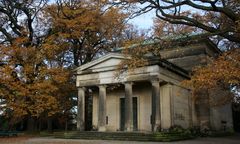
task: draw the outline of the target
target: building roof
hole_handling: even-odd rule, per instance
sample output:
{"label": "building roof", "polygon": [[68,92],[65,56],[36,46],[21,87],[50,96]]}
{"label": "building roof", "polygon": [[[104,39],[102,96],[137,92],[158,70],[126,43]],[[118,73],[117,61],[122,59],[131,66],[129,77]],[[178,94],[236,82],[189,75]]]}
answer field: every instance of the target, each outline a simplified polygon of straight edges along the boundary
{"label": "building roof", "polygon": [[[73,71],[78,71],[78,70],[82,71],[93,66],[98,64],[111,58],[114,58],[125,59],[128,57],[126,57],[122,54],[118,53],[109,53],[105,55],[90,62],[80,66]],[[129,58],[130,58],[129,56],[128,59]]]}
{"label": "building roof", "polygon": [[163,37],[160,39],[157,38],[153,39],[148,39],[138,43],[134,44],[130,45],[132,46],[122,47],[115,48],[111,51],[114,52],[120,52],[124,49],[133,48],[137,48],[139,46],[146,46],[155,44],[159,44],[163,41],[171,41],[176,44],[173,44],[173,48],[175,46],[180,46],[184,47],[190,44],[204,43],[208,45],[213,51],[219,54],[221,51],[209,38],[203,37],[197,37],[198,35],[196,34],[194,35],[187,35],[169,36]]}
{"label": "building roof", "polygon": [[[83,71],[89,68],[99,64],[112,58],[123,59],[129,59],[132,57],[124,55],[120,53],[123,49],[130,48],[130,49],[135,48],[139,46],[145,46],[149,45],[160,44],[162,40],[158,39],[149,39],[151,40],[146,40],[140,43],[134,44],[128,47],[115,48],[112,52],[93,61],[83,65],[75,69],[75,71]],[[172,48],[179,47],[179,46],[183,48],[184,50],[184,47],[187,47],[192,44],[196,44],[203,43],[207,45],[207,49],[208,48],[212,49],[210,50],[217,54],[222,53],[212,41],[205,37],[197,39],[192,40],[192,37],[194,37],[197,35],[183,35],[185,36],[170,37],[166,37],[162,39],[170,39],[176,42],[173,45],[169,50]],[[185,77],[185,78],[189,78],[189,72],[183,68],[178,66],[177,65],[173,63],[168,61],[168,59],[162,59],[156,56],[150,55],[149,55],[145,57],[149,61],[149,65],[154,65],[156,64],[173,72]],[[186,42],[184,44],[184,41],[188,41]]]}
{"label": "building roof", "polygon": [[151,57],[147,58],[149,59],[149,65],[152,65],[157,64],[161,67],[166,68],[166,69],[178,74],[186,78],[190,78],[189,76],[189,72],[182,68],[170,62],[165,59],[161,59],[158,57]]}
{"label": "building roof", "polygon": [[[146,57],[146,60],[147,58],[149,62],[148,65],[159,65],[161,67],[171,71],[186,78],[189,78],[189,73],[185,70],[172,63],[167,61],[168,60],[160,59],[159,57],[155,57],[151,56],[152,57]],[[93,61],[83,65],[75,69],[74,71],[84,71],[88,69],[106,61],[110,59],[115,58],[124,60],[129,59],[132,57],[128,56],[118,53],[110,53],[97,59]],[[86,74],[85,72],[84,74]]]}

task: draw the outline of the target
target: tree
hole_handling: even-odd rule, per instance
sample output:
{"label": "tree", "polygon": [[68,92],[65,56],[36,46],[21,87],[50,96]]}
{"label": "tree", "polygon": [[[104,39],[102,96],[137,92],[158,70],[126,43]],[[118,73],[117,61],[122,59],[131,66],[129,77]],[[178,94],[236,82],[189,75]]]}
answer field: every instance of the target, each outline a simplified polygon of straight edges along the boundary
{"label": "tree", "polygon": [[0,38],[0,43],[2,44],[6,44],[12,43],[12,41],[16,38],[21,36],[29,38],[29,42],[34,43],[32,42],[36,42],[40,39],[41,35],[41,34],[45,34],[44,27],[41,27],[44,29],[38,29],[37,26],[39,25],[43,25],[45,24],[41,22],[39,15],[41,11],[45,6],[47,4],[47,0],[34,0],[30,1],[14,0],[1,0],[0,3],[0,33],[1,31]]}
{"label": "tree", "polygon": [[1,66],[0,64],[1,84],[0,95],[6,105],[0,108],[10,117],[13,117],[12,120],[31,119],[44,119],[50,117],[54,117],[55,114],[62,115],[66,120],[74,104],[73,98],[76,94],[73,78],[70,70],[75,67],[90,61],[96,56],[102,53],[109,51],[118,44],[122,43],[120,36],[125,28],[127,14],[122,11],[119,7],[113,7],[105,5],[105,2],[89,1],[58,0],[53,4],[48,5],[46,0],[38,0],[28,1],[16,0],[10,1],[2,0],[0,3],[0,52]]}
{"label": "tree", "polygon": [[[210,104],[214,106],[220,105],[231,102],[240,103],[239,99],[240,95],[239,96],[240,82],[240,49],[234,49],[224,53],[211,63],[205,67],[199,67],[194,70],[194,73],[190,80],[184,81],[183,84],[190,87],[195,95],[194,95],[196,99],[200,96],[196,94],[203,90],[206,90],[210,92],[214,92],[218,96],[214,95],[209,97],[210,101]],[[229,93],[230,91],[231,89],[231,93]]]}
{"label": "tree", "polygon": [[[47,0],[20,1],[16,0],[11,1],[3,0],[0,3],[0,33],[0,58],[1,62],[0,73],[0,95],[6,105],[1,105],[1,109],[6,116],[10,118],[12,124],[21,120],[26,119],[30,120],[49,117],[66,109],[66,105],[62,105],[63,98],[66,103],[70,100],[68,95],[63,95],[72,89],[65,89],[63,94],[63,87],[69,88],[71,84],[69,78],[70,73],[68,69],[64,67],[65,63],[58,59],[63,59],[62,54],[63,52],[58,49],[52,47],[48,47],[46,39],[49,35],[49,21],[48,17],[45,17],[43,10],[47,4]],[[33,127],[35,124],[31,124]]]}
{"label": "tree", "polygon": [[137,15],[148,12],[149,11],[154,10],[157,18],[161,19],[170,23],[175,24],[188,25],[186,26],[196,27],[205,31],[205,36],[213,36],[215,35],[220,36],[232,42],[240,43],[240,37],[238,25],[239,25],[240,15],[239,9],[240,5],[239,0],[131,0],[127,1],[123,1],[120,3],[126,3],[126,2],[134,4],[143,4],[143,8],[136,12]]}
{"label": "tree", "polygon": [[201,31],[195,27],[187,26],[188,25],[176,24],[172,24],[166,21],[165,21],[157,18],[155,19],[154,20],[153,32],[154,37],[160,38],[163,37],[170,36],[168,37],[173,36],[173,37],[176,36],[193,35],[195,33]]}
{"label": "tree", "polygon": [[[142,4],[139,10],[135,11],[136,17],[140,14],[148,12],[152,10],[155,11],[156,17],[154,25],[154,35],[160,39],[160,44],[167,40],[170,44],[176,42],[179,44],[184,43],[204,37],[206,38],[210,38],[217,44],[222,47],[225,45],[224,50],[226,51],[216,61],[213,59],[212,63],[205,67],[197,68],[192,72],[192,79],[187,82],[197,97],[196,93],[203,90],[215,91],[220,89],[227,92],[235,90],[235,94],[239,94],[239,61],[240,31],[240,0],[132,0],[130,1],[121,1],[120,3],[124,4],[129,3],[135,5]],[[217,102],[221,104],[240,98],[238,97],[234,97],[230,94],[225,93],[221,100],[216,100],[215,97],[210,97],[210,100]],[[179,35],[185,35],[190,35],[176,40],[175,36],[179,38]],[[146,52],[141,55],[147,54]],[[165,39],[161,38],[165,36]],[[212,105],[218,105],[216,103]]]}
{"label": "tree", "polygon": [[40,50],[42,48],[33,46],[24,46],[29,43],[29,39],[20,37],[12,41],[12,44],[8,46],[1,45],[0,47],[1,49],[0,58],[5,60],[5,64],[0,68],[0,75],[1,85],[0,94],[2,98],[7,104],[0,109],[9,109],[12,120],[20,120],[25,117],[39,117],[43,115],[47,116],[51,116],[59,111],[60,106],[58,100],[62,98],[59,96],[61,90],[59,86],[65,84],[67,80],[68,71],[61,67],[56,66],[52,66],[48,64],[51,60],[47,59],[45,52]]}
{"label": "tree", "polygon": [[[51,29],[49,35],[46,40],[45,47],[48,49],[47,47],[62,51],[62,57],[58,60],[66,63],[67,67],[74,68],[91,61],[96,57],[111,50],[122,43],[122,34],[126,28],[126,19],[128,14],[123,12],[119,7],[115,7],[107,6],[104,1],[85,0],[81,1],[63,0],[57,0],[56,3],[49,5],[45,10],[45,14],[51,21]],[[88,92],[86,95],[86,111],[91,108],[91,97]],[[86,120],[92,115],[88,113]],[[56,56],[50,53],[49,57]],[[89,129],[87,122],[87,129]],[[63,103],[64,106],[64,100]]]}
{"label": "tree", "polygon": [[50,46],[58,47],[60,46],[67,51],[66,55],[70,55],[74,56],[69,60],[72,61],[73,59],[75,66],[79,66],[90,61],[97,55],[101,53],[109,51],[119,43],[119,39],[118,38],[122,33],[125,28],[127,14],[122,12],[119,8],[115,7],[107,7],[104,2],[88,1],[74,1],[67,0],[63,1],[59,0],[57,3],[50,6],[46,10],[48,13],[52,23],[51,35],[48,40]]}

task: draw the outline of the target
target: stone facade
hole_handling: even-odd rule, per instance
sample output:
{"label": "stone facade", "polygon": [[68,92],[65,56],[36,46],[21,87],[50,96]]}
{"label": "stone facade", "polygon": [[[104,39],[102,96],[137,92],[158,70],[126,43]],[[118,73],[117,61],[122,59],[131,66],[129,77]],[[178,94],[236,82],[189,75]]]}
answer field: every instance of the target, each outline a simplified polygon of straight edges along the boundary
{"label": "stone facade", "polygon": [[191,91],[181,86],[181,81],[189,78],[189,73],[194,66],[207,64],[212,59],[209,59],[220,52],[207,40],[200,43],[195,43],[188,46],[169,49],[162,51],[162,57],[166,60],[155,60],[149,65],[138,68],[130,72],[125,72],[116,78],[116,66],[123,60],[130,59],[119,53],[111,53],[87,64],[83,65],[76,69],[77,75],[76,84],[78,88],[78,106],[77,129],[84,132],[84,125],[85,121],[84,114],[84,100],[86,88],[92,88],[93,97],[92,124],[98,128],[98,131],[155,131],[168,129],[172,126],[179,125],[185,128],[193,127],[196,126],[202,128],[211,128],[217,130],[221,130],[224,124],[224,128],[232,128],[231,106],[227,105],[217,108],[210,108],[206,102],[207,98],[205,98],[203,102],[197,104],[192,100]]}

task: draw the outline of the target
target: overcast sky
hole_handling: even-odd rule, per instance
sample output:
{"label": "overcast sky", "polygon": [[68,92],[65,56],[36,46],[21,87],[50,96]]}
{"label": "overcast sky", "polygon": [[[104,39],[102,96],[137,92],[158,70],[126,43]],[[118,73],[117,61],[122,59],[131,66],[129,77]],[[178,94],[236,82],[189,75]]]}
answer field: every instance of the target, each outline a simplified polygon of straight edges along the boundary
{"label": "overcast sky", "polygon": [[145,14],[144,14],[137,17],[129,21],[131,23],[137,26],[138,28],[143,29],[148,29],[152,27],[153,25],[153,19],[155,15],[155,14],[154,12],[150,12]]}

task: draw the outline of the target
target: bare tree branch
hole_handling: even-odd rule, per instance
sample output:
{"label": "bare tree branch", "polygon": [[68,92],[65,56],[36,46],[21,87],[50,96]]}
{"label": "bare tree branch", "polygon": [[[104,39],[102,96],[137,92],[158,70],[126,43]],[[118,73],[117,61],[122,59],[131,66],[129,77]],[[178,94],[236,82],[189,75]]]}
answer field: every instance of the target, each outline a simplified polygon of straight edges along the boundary
{"label": "bare tree branch", "polygon": [[[236,24],[240,19],[240,13],[236,7],[240,7],[240,2],[236,0],[180,0],[138,0],[134,1],[127,1],[134,4],[143,4],[144,6],[142,9],[136,12],[136,16],[149,11],[150,10],[156,10],[156,16],[160,19],[167,21],[173,24],[181,24],[196,27],[208,32],[217,34],[233,42],[240,43],[240,34],[236,30]],[[205,21],[201,18],[199,20],[199,17],[204,17],[204,14],[211,13],[215,15],[215,21],[211,22]],[[181,7],[186,7],[182,10]]]}

